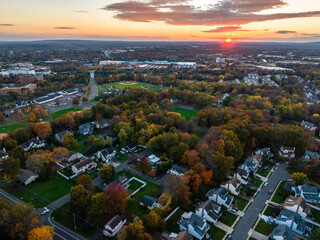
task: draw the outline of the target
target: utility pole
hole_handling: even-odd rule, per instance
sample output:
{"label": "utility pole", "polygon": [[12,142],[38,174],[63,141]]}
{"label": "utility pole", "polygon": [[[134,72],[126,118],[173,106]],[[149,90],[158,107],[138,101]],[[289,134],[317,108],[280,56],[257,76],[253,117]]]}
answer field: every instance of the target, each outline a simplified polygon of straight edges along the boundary
{"label": "utility pole", "polygon": [[75,214],[73,214],[74,218],[74,229],[77,229],[76,225]]}

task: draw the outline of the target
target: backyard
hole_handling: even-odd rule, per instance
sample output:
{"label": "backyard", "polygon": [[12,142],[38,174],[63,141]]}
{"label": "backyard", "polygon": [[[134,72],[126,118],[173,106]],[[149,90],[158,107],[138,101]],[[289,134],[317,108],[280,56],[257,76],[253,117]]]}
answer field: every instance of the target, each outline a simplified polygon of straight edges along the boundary
{"label": "backyard", "polygon": [[179,233],[178,232],[180,231],[178,223],[177,223],[181,216],[185,211],[181,209],[178,210],[170,217],[166,223],[166,231],[171,232]]}
{"label": "backyard", "polygon": [[185,117],[186,121],[190,120],[192,117],[196,117],[199,111],[197,110],[192,110],[179,107],[176,107],[171,110],[172,112],[176,112],[180,114],[181,114],[181,116]]}
{"label": "backyard", "polygon": [[274,207],[268,206],[267,207],[264,213],[265,216],[269,216],[274,217],[275,216],[275,212],[274,209],[275,211]]}
{"label": "backyard", "polygon": [[261,185],[263,181],[257,178],[254,178],[253,185],[257,187],[261,187],[259,186]]}
{"label": "backyard", "polygon": [[222,222],[228,226],[231,227],[234,222],[236,221],[237,217],[237,216],[227,211],[225,211],[220,219],[221,221]]}
{"label": "backyard", "polygon": [[238,196],[232,196],[234,197],[234,201],[238,202],[237,203],[236,205],[239,210],[242,211],[248,203],[248,201]]}
{"label": "backyard", "polygon": [[285,187],[286,183],[286,181],[282,181],[277,189],[277,190],[272,199],[273,202],[281,204],[290,194],[290,190],[289,192]]}

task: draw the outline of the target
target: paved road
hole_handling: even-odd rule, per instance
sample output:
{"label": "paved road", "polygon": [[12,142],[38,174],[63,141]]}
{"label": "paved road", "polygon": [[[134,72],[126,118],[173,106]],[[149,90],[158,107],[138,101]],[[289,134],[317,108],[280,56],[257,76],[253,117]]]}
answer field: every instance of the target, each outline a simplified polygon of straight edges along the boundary
{"label": "paved road", "polygon": [[90,71],[90,79],[91,89],[91,93],[89,95],[88,99],[90,100],[97,96],[98,94],[98,90],[96,82],[94,76],[94,71]]}
{"label": "paved road", "polygon": [[286,172],[287,164],[280,164],[277,171],[276,169],[269,178],[267,187],[262,187],[261,191],[257,194],[254,200],[236,226],[232,234],[232,240],[241,240],[245,239],[250,229],[255,222],[259,214],[262,210],[267,200],[269,199],[270,195],[268,192],[270,190],[274,191],[279,181],[290,178],[292,177]]}
{"label": "paved road", "polygon": [[[43,208],[39,209],[34,209],[40,216],[40,217],[43,221],[43,225],[53,226],[55,235],[54,236],[54,240],[83,240],[84,238],[78,235],[51,219],[50,215],[51,211],[45,215],[41,216],[41,212],[43,211]],[[16,204],[21,203],[25,204],[25,203],[20,201],[20,200],[0,189],[0,197],[10,201],[11,202]]]}

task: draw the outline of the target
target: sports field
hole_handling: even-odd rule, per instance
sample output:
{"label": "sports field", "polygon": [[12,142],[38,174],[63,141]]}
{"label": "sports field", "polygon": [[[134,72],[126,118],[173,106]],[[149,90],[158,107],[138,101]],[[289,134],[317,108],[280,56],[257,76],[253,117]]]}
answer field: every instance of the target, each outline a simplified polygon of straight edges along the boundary
{"label": "sports field", "polygon": [[190,120],[192,117],[196,117],[199,111],[200,110],[191,110],[183,108],[177,107],[176,107],[171,110],[172,112],[176,112],[180,114],[182,114],[180,115],[186,118],[186,121]]}
{"label": "sports field", "polygon": [[161,86],[159,85],[153,85],[146,83],[139,83],[131,81],[125,81],[127,82],[123,82],[108,84],[104,85],[103,87],[108,88],[113,87],[117,89],[121,89],[130,88],[130,89],[137,88],[147,88],[153,90],[157,90],[161,88]]}

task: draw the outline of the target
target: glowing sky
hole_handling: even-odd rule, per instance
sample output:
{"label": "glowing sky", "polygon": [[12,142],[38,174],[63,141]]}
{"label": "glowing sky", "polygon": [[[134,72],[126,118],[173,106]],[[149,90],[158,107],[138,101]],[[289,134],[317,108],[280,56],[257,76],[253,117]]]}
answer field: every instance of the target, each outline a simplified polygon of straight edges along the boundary
{"label": "glowing sky", "polygon": [[64,39],[87,39],[110,40],[163,40],[167,41],[178,40],[204,41],[229,38],[246,41],[320,41],[320,0],[0,0],[0,40]]}

